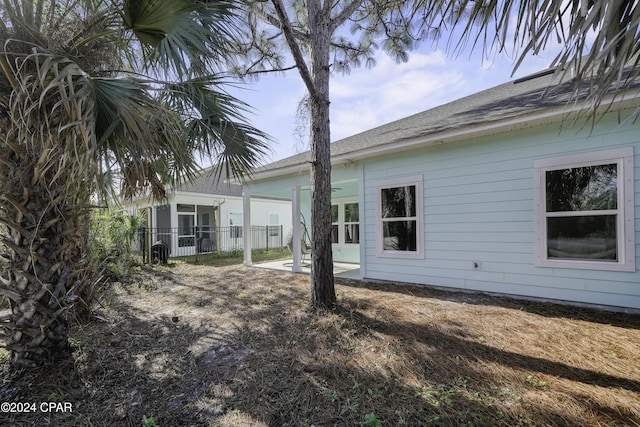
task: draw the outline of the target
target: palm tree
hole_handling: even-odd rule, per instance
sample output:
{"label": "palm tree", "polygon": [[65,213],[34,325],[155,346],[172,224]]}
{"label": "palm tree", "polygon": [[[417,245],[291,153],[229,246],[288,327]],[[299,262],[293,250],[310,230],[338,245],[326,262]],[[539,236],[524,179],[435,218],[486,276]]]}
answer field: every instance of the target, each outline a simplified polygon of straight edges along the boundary
{"label": "palm tree", "polygon": [[552,64],[556,73],[573,82],[574,99],[583,98],[591,114],[595,113],[606,95],[614,88],[624,90],[633,85],[640,73],[640,3],[636,0],[587,1],[583,0],[506,0],[496,1],[456,0],[441,0],[433,1],[417,0],[423,7],[425,20],[431,30],[440,33],[460,26],[461,31],[451,31],[453,45],[461,48],[470,41],[475,47],[490,51],[501,52],[512,48],[517,55],[515,70],[529,54],[536,55],[548,49],[559,51]]}
{"label": "palm tree", "polygon": [[219,167],[218,179],[222,174],[238,176],[248,171],[267,151],[265,136],[244,122],[245,105],[219,90],[224,82],[219,68],[234,36],[236,20],[234,0],[83,0],[33,1],[3,0],[0,4],[0,222],[0,241],[6,249],[0,261],[0,294],[10,299],[11,313],[4,323],[12,364],[18,367],[33,367],[50,358],[66,354],[68,345],[65,315],[73,305],[95,294],[95,269],[87,252],[88,211],[98,202],[102,204],[118,195],[131,196],[143,190],[162,198],[165,186],[197,173],[199,155],[209,156]]}

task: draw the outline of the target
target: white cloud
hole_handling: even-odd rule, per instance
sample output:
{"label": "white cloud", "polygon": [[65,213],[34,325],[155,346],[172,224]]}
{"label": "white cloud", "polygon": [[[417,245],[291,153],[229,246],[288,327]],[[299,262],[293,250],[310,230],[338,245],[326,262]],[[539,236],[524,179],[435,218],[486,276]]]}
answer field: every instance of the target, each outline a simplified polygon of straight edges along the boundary
{"label": "white cloud", "polygon": [[417,52],[411,55],[407,63],[397,64],[382,54],[377,55],[378,66],[371,70],[358,70],[347,76],[334,78],[331,83],[332,111],[332,139],[336,140],[442,104],[452,100],[452,94],[464,91],[465,81],[465,73],[440,50],[430,53]]}
{"label": "white cloud", "polygon": [[[371,69],[353,69],[350,75],[333,77],[330,84],[332,141],[335,141],[392,121],[450,102],[518,77],[538,71],[546,67],[550,63],[549,55],[527,60],[513,78],[511,75],[514,63],[512,58],[502,55],[492,56],[483,59],[480,53],[473,54],[463,53],[454,57],[447,56],[442,50],[432,51],[425,47],[411,54],[407,63],[398,64],[381,52],[377,54],[377,66]],[[297,104],[307,91],[296,70],[287,73],[286,78],[265,76],[256,84],[252,86],[253,91],[241,91],[237,96],[252,106],[257,111],[249,118],[255,126],[276,138],[274,160],[296,153],[294,133]]]}

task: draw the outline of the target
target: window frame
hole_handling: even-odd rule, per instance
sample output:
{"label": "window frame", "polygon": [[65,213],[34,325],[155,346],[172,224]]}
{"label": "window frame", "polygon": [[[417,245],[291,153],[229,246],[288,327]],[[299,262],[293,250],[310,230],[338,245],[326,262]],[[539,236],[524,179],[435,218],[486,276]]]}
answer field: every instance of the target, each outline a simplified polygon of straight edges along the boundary
{"label": "window frame", "polygon": [[[355,200],[353,201],[345,201],[341,203],[341,208],[339,212],[341,211],[342,215],[342,225],[341,229],[342,233],[342,240],[343,244],[348,245],[360,245],[360,230],[359,207],[360,209],[359,201]],[[358,221],[347,221],[346,216],[346,205],[356,205],[358,213]],[[358,238],[358,242],[347,242],[347,226],[356,226],[353,228],[357,229]]]}
{"label": "window frame", "polygon": [[[233,239],[239,239],[243,238],[243,220],[244,214],[241,212],[230,211],[228,214],[229,228],[229,237]],[[236,218],[240,218],[240,225],[232,225],[233,219],[238,219]]]}
{"label": "window frame", "polygon": [[357,198],[349,197],[347,198],[341,198],[332,200],[331,205],[332,211],[334,206],[337,208],[337,216],[336,221],[333,221],[333,212],[332,215],[332,236],[333,234],[333,228],[337,226],[337,242],[332,241],[332,245],[342,245],[351,246],[360,244],[360,240],[356,243],[350,242],[346,242],[345,230],[345,226],[350,225],[357,225],[358,229],[358,236],[360,236],[360,221],[354,222],[355,221],[345,222],[345,205],[354,204],[358,205],[358,209],[360,209],[359,201]]}
{"label": "window frame", "polygon": [[[424,234],[423,200],[424,196],[423,191],[423,175],[413,175],[411,176],[399,177],[376,182],[376,239],[377,257],[388,258],[417,259],[424,259]],[[416,208],[415,217],[398,217],[393,219],[397,220],[416,220],[416,251],[394,250],[384,249],[384,223],[390,220],[382,218],[382,190],[391,188],[415,186],[415,199]]]}
{"label": "window frame", "polygon": [[[269,236],[272,237],[279,236],[280,232],[280,214],[276,212],[267,212],[267,231]],[[275,224],[271,221],[275,218]]]}
{"label": "window frame", "polygon": [[[534,178],[535,182],[534,191],[535,228],[535,266],[540,267],[635,272],[635,234],[634,193],[634,159],[633,146],[623,148],[534,160]],[[588,259],[561,259],[548,257],[548,239],[547,221],[549,217],[570,216],[581,216],[576,214],[561,215],[553,212],[547,213],[546,172],[556,170],[603,165],[608,164],[617,164],[617,207],[614,211],[616,216],[616,240],[618,259],[614,261],[603,261]],[[589,211],[574,211],[588,213]]]}
{"label": "window frame", "polygon": [[[340,233],[340,206],[341,206],[339,202],[333,202],[332,200],[331,207],[331,241],[332,245],[341,244]],[[334,207],[336,208],[336,212],[337,214],[335,220],[333,215]],[[334,236],[338,240],[334,242]],[[338,232],[334,232],[335,229]]]}

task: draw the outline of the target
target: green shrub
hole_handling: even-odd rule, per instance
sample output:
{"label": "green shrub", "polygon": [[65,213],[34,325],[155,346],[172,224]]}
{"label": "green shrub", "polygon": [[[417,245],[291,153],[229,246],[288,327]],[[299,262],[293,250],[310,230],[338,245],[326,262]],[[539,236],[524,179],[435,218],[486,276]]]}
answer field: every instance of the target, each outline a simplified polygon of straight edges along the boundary
{"label": "green shrub", "polygon": [[91,220],[89,241],[91,257],[103,265],[109,278],[115,281],[122,281],[132,274],[133,268],[137,266],[137,262],[131,252],[131,246],[143,219],[139,216],[130,216],[114,210],[102,210],[93,213]]}

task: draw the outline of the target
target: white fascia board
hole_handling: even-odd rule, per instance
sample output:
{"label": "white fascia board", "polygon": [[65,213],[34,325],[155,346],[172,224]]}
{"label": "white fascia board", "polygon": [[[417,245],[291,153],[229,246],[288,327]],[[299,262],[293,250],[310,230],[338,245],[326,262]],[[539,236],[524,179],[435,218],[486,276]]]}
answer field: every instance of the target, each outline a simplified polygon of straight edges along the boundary
{"label": "white fascia board", "polygon": [[236,196],[224,195],[209,193],[190,192],[184,191],[176,191],[172,193],[172,198],[185,197],[189,197],[199,199],[205,199],[209,200],[214,199],[218,200],[235,199],[241,200],[243,196]]}
{"label": "white fascia board", "polygon": [[[283,167],[276,169],[269,170],[262,172],[255,172],[247,181],[248,184],[252,181],[258,181],[277,177],[281,177],[285,175],[300,175],[309,174],[310,170],[309,163],[305,162]],[[334,161],[335,157],[331,157],[332,164],[337,164]]]}
{"label": "white fascia board", "polygon": [[[510,131],[526,129],[545,124],[558,123],[567,118],[568,115],[581,113],[585,108],[584,104],[567,104],[531,113],[525,113],[505,119],[484,123],[480,123],[420,137],[398,140],[371,148],[367,148],[331,157],[332,166],[339,165],[343,163],[375,157],[390,152],[401,152],[423,147],[435,146],[467,139],[493,135]],[[627,108],[640,107],[640,89],[616,97],[610,96],[603,102],[596,113],[619,111]],[[298,174],[309,173],[308,162],[260,172],[256,172],[250,181],[258,181],[290,174]]]}
{"label": "white fascia board", "polygon": [[[421,137],[400,140],[379,146],[361,150],[332,158],[332,164],[339,164],[344,162],[375,157],[388,152],[401,152],[423,147],[435,146],[458,141],[504,133],[511,131],[526,129],[546,124],[558,123],[565,119],[572,120],[573,118],[568,116],[579,113],[584,110],[584,104],[569,106],[565,105],[551,108],[534,113],[526,113],[506,119],[485,123],[480,123]],[[611,97],[600,106],[595,114],[611,111],[619,111],[629,108],[639,108],[640,90],[626,95],[632,95],[612,101]]]}

